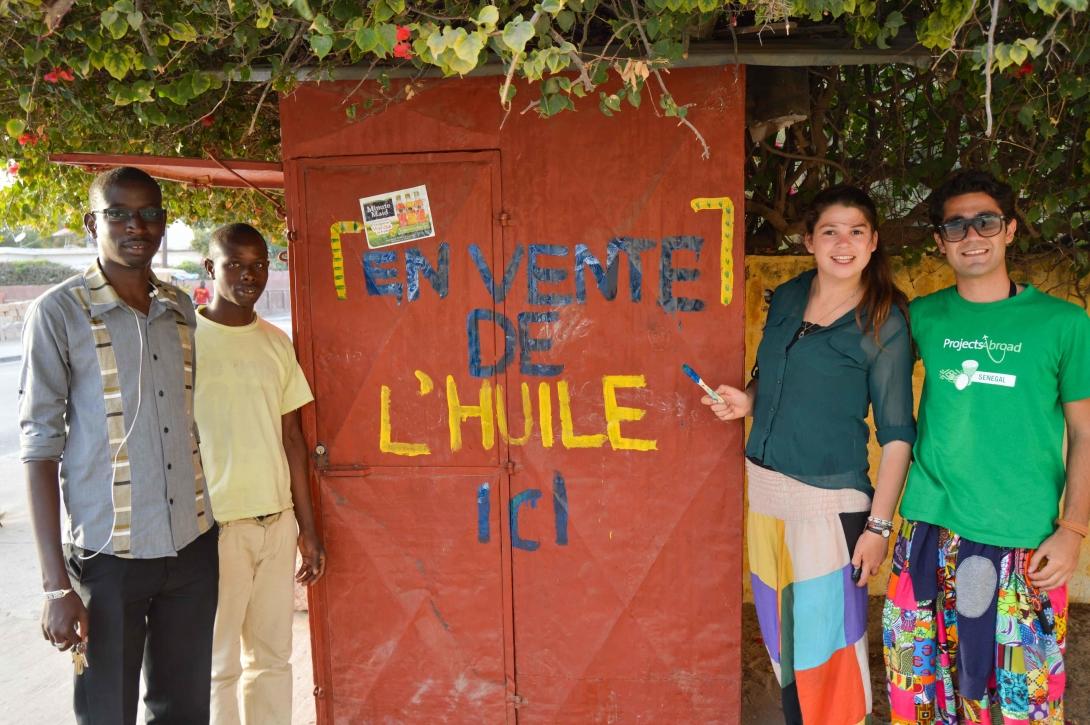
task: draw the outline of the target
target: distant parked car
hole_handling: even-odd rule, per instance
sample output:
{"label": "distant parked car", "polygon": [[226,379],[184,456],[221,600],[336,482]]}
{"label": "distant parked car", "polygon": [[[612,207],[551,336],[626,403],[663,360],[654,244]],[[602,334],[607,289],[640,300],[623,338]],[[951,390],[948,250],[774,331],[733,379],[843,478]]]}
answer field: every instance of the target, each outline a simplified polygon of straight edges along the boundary
{"label": "distant parked car", "polygon": [[159,280],[167,281],[175,284],[183,282],[188,282],[197,281],[200,277],[198,274],[177,268],[153,267],[152,271]]}

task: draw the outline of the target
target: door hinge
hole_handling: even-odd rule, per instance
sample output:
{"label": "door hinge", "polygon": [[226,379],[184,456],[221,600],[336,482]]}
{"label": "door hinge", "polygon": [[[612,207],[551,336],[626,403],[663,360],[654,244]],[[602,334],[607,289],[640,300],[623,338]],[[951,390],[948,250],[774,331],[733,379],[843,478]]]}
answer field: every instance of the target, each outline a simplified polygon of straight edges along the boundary
{"label": "door hinge", "polygon": [[525,698],[518,694],[513,693],[508,695],[507,700],[517,709],[528,704],[528,702]]}
{"label": "door hinge", "polygon": [[505,210],[501,210],[497,218],[497,222],[498,221],[502,227],[507,227],[511,225],[512,217],[510,213]]}
{"label": "door hinge", "polygon": [[315,447],[313,452],[316,468],[323,468],[328,467],[329,463],[328,450],[324,445],[319,442]]}

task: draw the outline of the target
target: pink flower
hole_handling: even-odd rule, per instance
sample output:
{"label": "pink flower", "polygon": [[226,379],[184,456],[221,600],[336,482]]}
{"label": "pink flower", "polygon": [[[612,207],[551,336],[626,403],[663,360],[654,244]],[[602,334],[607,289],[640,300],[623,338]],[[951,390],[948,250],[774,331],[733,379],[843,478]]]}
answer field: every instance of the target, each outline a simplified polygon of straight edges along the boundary
{"label": "pink flower", "polygon": [[38,138],[33,132],[25,132],[18,137],[18,143],[22,146],[26,146],[28,145],[33,146],[37,144]]}
{"label": "pink flower", "polygon": [[409,59],[412,57],[411,46],[406,42],[399,42],[394,46],[393,55],[398,58]]}
{"label": "pink flower", "polygon": [[7,170],[10,175],[14,176],[18,174],[20,169],[20,164],[15,161],[11,161],[8,165]]}
{"label": "pink flower", "polygon": [[47,73],[43,75],[43,80],[51,84],[59,83],[59,76],[56,68]]}
{"label": "pink flower", "polygon": [[1022,78],[1034,74],[1034,67],[1031,61],[1026,61],[1013,72],[1017,78]]}
{"label": "pink flower", "polygon": [[75,79],[74,75],[70,70],[61,68],[62,69],[54,69],[59,70],[58,74],[61,80],[63,80],[67,82],[71,82]]}
{"label": "pink flower", "polygon": [[409,28],[405,26],[398,26],[396,32],[396,41],[401,42],[408,41],[411,36],[411,32]]}

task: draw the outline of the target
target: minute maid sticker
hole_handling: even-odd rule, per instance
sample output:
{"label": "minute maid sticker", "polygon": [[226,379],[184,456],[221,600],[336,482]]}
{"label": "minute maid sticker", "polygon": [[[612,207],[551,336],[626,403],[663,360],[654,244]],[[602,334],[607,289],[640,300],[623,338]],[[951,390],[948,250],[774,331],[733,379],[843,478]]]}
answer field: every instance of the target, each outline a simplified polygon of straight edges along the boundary
{"label": "minute maid sticker", "polygon": [[363,217],[366,239],[369,248],[376,249],[402,243],[424,239],[435,236],[435,232],[426,185],[413,187],[362,198],[359,201]]}

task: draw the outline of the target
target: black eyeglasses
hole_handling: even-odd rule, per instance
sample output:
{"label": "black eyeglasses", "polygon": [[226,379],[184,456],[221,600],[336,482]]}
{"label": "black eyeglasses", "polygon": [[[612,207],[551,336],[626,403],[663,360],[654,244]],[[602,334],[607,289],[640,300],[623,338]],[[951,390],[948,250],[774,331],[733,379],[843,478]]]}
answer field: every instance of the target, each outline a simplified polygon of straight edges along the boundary
{"label": "black eyeglasses", "polygon": [[91,213],[102,213],[109,222],[129,222],[134,216],[138,215],[143,221],[151,223],[164,221],[166,217],[166,210],[159,207],[147,207],[134,211],[122,208],[108,208],[99,210],[95,210]]}
{"label": "black eyeglasses", "polygon": [[1000,233],[1005,228],[1006,217],[990,213],[983,213],[969,219],[956,219],[937,226],[936,230],[942,239],[947,242],[959,242],[965,239],[970,227],[974,228],[981,237],[992,237]]}

